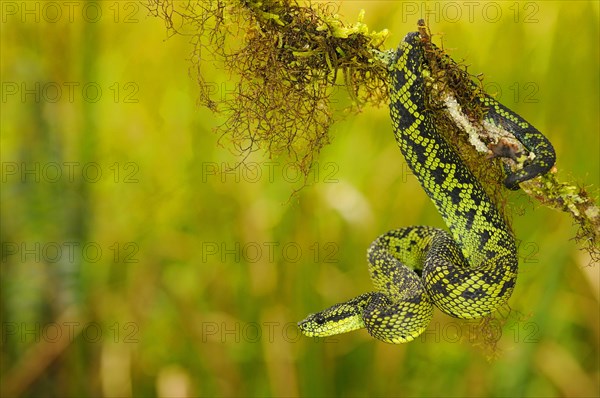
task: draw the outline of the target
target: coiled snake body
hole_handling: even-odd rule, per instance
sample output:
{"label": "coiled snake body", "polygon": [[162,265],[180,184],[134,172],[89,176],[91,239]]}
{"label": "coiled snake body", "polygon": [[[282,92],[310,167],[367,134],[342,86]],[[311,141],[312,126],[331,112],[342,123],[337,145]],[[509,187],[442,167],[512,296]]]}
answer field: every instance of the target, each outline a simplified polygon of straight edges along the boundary
{"label": "coiled snake body", "polygon": [[[500,213],[479,182],[450,145],[439,134],[425,99],[425,80],[431,72],[425,56],[423,32],[412,32],[407,35],[399,47],[390,68],[390,108],[395,138],[408,164],[448,226],[450,233],[433,227],[415,226],[390,231],[377,238],[368,249],[369,272],[376,290],[362,295],[309,316],[298,325],[306,336],[325,336],[347,332],[364,327],[374,338],[391,343],[410,342],[426,329],[432,317],[434,305],[451,316],[468,319],[483,317],[507,302],[515,286],[518,268],[517,252],[514,238]],[[554,165],[554,151],[545,137],[525,121],[487,95],[477,98],[488,110],[483,119],[508,131],[528,150],[536,154],[526,166],[514,172],[509,171],[504,185],[514,189],[521,182],[548,171]]]}

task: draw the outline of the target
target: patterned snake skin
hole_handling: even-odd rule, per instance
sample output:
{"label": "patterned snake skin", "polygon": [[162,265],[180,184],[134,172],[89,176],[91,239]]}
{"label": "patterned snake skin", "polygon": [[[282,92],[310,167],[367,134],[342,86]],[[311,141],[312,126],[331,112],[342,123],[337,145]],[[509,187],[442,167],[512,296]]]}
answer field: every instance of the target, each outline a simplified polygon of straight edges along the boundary
{"label": "patterned snake skin", "polygon": [[[518,264],[515,240],[500,213],[479,182],[454,150],[438,132],[432,113],[426,106],[426,79],[432,74],[425,54],[425,43],[432,46],[422,31],[409,33],[400,45],[390,66],[390,110],[395,138],[409,166],[443,218],[451,233],[428,226],[414,226],[390,231],[376,239],[368,250],[369,269],[375,290],[307,317],[298,327],[306,336],[327,336],[364,328],[375,338],[390,343],[410,342],[426,329],[432,317],[434,305],[446,314],[462,319],[481,318],[508,302],[516,283]],[[523,167],[515,171],[507,170],[506,187],[518,190],[518,184],[548,171],[554,165],[555,155],[552,146],[542,134],[520,117],[484,93],[475,98],[488,110],[483,120],[508,132],[534,155]],[[454,62],[446,56],[444,62]]]}

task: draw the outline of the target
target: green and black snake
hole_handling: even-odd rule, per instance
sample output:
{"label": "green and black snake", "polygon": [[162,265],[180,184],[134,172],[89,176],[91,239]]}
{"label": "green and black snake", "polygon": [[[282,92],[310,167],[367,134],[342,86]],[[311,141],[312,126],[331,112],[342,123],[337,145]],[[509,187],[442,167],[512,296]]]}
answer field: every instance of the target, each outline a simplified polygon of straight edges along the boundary
{"label": "green and black snake", "polygon": [[[390,343],[401,343],[413,340],[427,328],[433,314],[434,305],[447,314],[462,319],[481,318],[508,302],[515,286],[518,269],[518,262],[515,240],[503,217],[482,186],[449,143],[440,134],[426,102],[426,83],[432,72],[426,56],[426,45],[432,45],[422,30],[407,34],[390,62],[390,108],[395,138],[409,166],[445,221],[450,232],[428,226],[414,226],[390,231],[377,238],[368,249],[369,272],[376,290],[311,315],[299,323],[299,328],[306,336],[327,336],[364,328],[375,338]],[[483,92],[475,98],[487,111],[483,117],[484,122],[510,133],[531,155],[525,165],[514,171],[507,169],[506,187],[514,189],[522,182],[549,171],[555,161],[554,149],[547,139],[530,124]]]}

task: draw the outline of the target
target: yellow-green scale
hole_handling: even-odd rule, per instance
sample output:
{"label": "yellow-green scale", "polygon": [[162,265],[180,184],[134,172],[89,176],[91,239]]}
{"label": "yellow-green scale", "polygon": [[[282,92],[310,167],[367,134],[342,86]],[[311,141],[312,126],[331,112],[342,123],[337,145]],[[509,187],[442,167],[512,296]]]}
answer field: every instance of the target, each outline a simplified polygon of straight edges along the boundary
{"label": "yellow-green scale", "polygon": [[[300,331],[309,336],[325,336],[365,327],[372,336],[386,342],[399,343],[410,341],[425,330],[432,317],[434,305],[448,314],[461,318],[478,318],[488,314],[507,302],[515,286],[518,265],[514,238],[501,215],[479,182],[452,148],[438,132],[432,116],[425,103],[426,89],[423,78],[432,76],[424,54],[424,38],[417,32],[407,34],[396,54],[396,59],[390,67],[390,112],[396,140],[409,166],[435,205],[451,233],[433,227],[415,226],[390,231],[377,238],[368,249],[369,271],[376,291],[367,293],[309,316],[299,324]],[[549,169],[554,163],[552,146],[541,134],[518,116],[486,96],[476,97],[489,109],[485,117],[487,122],[508,125],[516,138],[527,147],[534,147],[539,143],[539,159],[507,177],[505,184],[510,187]]]}

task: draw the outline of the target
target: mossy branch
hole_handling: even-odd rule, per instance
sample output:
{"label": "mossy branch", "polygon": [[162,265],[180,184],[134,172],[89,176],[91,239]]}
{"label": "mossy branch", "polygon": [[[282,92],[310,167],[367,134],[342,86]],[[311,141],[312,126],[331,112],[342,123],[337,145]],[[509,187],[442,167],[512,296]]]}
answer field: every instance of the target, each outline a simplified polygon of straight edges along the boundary
{"label": "mossy branch", "polygon": [[535,198],[545,206],[569,213],[579,228],[578,232],[574,239],[590,254],[592,262],[596,263],[600,262],[600,208],[594,200],[585,189],[572,183],[559,181],[556,175],[556,168],[547,174],[521,184],[521,188],[530,196]]}
{"label": "mossy branch", "polygon": [[[186,2],[171,0],[148,0],[147,7],[152,14],[164,20],[169,33],[189,36],[193,45],[191,73],[197,78],[200,89],[199,103],[226,116],[225,122],[217,128],[220,140],[228,143],[240,154],[246,156],[259,149],[266,150],[271,157],[287,153],[306,177],[321,149],[330,142],[329,129],[334,120],[330,99],[335,87],[344,86],[352,101],[351,108],[358,109],[365,104],[378,105],[387,103],[388,74],[386,60],[382,47],[389,32],[370,32],[362,20],[363,12],[354,24],[345,24],[330,3],[300,5],[297,0],[190,0]],[[581,227],[577,237],[595,261],[600,260],[600,210],[587,192],[574,184],[559,182],[552,172],[521,185],[524,191],[545,206],[568,212]],[[214,85],[207,82],[208,67],[220,63],[236,80],[231,95],[214,98]],[[501,198],[501,179],[497,173],[477,173],[483,178],[493,197]],[[464,83],[473,78],[463,65],[440,71],[442,76],[453,76],[453,80]],[[455,140],[462,156],[477,149],[465,134]],[[481,153],[478,158],[468,155],[471,166],[485,171],[490,162]],[[445,123],[446,136],[454,136],[460,129]],[[438,87],[439,93],[447,89],[442,78]],[[461,96],[461,90],[453,87],[454,92]],[[476,108],[470,114],[478,114]]]}
{"label": "mossy branch", "polygon": [[[192,70],[198,79],[200,90],[200,103],[225,115],[226,120],[217,130],[222,140],[232,144],[238,153],[246,155],[259,149],[266,149],[270,155],[288,154],[307,177],[314,160],[324,145],[329,143],[329,129],[333,121],[330,100],[336,86],[345,85],[356,106],[367,103],[382,104],[387,100],[386,66],[375,59],[372,50],[378,50],[387,36],[386,32],[369,32],[360,15],[358,21],[352,25],[342,23],[329,2],[303,7],[294,0],[210,0],[190,1],[183,4],[170,0],[150,0],[148,7],[152,13],[164,19],[170,32],[189,35],[194,45]],[[208,84],[206,77],[210,59],[217,59],[235,78],[235,87],[227,97],[213,98],[214,85]]]}

